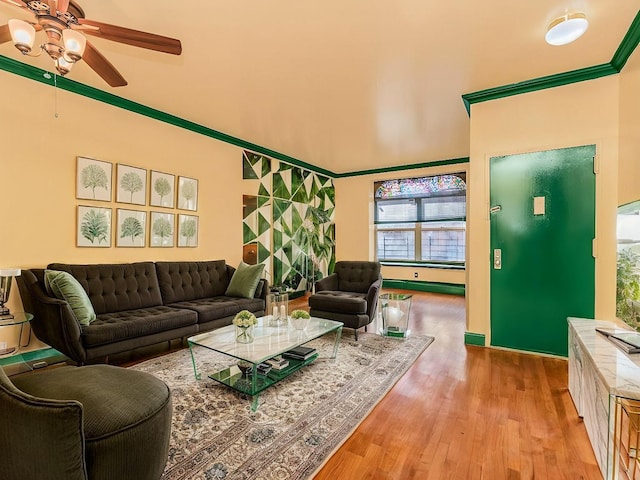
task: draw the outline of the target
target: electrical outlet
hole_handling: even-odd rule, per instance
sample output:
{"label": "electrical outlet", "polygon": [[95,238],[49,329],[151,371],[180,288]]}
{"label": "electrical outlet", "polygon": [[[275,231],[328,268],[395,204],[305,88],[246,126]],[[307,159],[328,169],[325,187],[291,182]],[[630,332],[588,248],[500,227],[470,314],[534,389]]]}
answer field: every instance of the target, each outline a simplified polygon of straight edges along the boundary
{"label": "electrical outlet", "polygon": [[414,278],[418,278],[418,272],[414,272]]}

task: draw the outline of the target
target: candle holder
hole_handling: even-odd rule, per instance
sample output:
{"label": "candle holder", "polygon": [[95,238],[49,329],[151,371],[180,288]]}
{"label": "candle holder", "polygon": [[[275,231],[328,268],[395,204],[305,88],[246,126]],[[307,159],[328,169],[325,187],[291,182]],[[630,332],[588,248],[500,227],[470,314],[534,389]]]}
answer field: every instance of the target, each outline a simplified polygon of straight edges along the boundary
{"label": "candle holder", "polygon": [[273,327],[277,327],[286,326],[288,323],[288,294],[284,293],[275,293],[267,295],[266,303],[267,325]]}
{"label": "candle holder", "polygon": [[404,338],[411,334],[408,326],[412,295],[408,294],[402,294],[389,293],[380,295],[379,299],[383,326],[380,335]]}

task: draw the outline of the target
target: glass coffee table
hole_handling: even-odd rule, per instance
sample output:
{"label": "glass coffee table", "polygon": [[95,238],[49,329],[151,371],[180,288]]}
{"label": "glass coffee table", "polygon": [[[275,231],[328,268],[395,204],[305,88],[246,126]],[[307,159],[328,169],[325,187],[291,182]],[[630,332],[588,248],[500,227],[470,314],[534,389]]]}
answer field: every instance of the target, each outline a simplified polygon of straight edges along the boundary
{"label": "glass coffee table", "polygon": [[317,352],[310,357],[303,360],[288,359],[290,365],[280,370],[271,369],[266,375],[259,372],[257,366],[268,360],[303,344],[332,332],[336,334],[331,358],[336,359],[343,326],[341,322],[312,317],[305,330],[296,330],[290,324],[278,327],[267,326],[265,318],[260,317],[254,331],[254,342],[246,344],[235,342],[235,326],[231,325],[191,337],[187,339],[191,354],[195,377],[201,379],[196,360],[196,352],[200,347],[237,359],[230,366],[209,374],[209,378],[217,381],[237,391],[252,396],[252,411],[256,411],[260,392],[316,360],[318,356]]}

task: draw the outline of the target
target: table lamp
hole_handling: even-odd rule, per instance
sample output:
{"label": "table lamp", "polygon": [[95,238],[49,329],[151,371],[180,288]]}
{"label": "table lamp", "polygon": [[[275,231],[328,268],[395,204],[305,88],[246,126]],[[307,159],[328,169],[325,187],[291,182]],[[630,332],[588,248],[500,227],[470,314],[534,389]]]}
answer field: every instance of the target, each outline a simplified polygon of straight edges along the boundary
{"label": "table lamp", "polygon": [[9,299],[10,292],[12,280],[13,276],[18,276],[22,273],[20,269],[0,269],[0,318],[13,318],[10,313],[9,309],[5,307],[5,303],[7,303]]}

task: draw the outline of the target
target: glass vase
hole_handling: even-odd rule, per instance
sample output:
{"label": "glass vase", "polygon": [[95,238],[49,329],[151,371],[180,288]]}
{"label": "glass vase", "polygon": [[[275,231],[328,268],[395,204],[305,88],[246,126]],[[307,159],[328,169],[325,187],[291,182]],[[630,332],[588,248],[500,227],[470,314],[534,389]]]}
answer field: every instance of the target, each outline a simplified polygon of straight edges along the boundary
{"label": "glass vase", "polygon": [[272,327],[286,326],[288,322],[288,293],[278,293],[276,294],[271,294],[267,295],[266,309],[267,319],[267,324]]}
{"label": "glass vase", "polygon": [[235,332],[236,336],[236,342],[246,344],[254,342],[254,325],[245,327],[241,326],[236,326]]}

